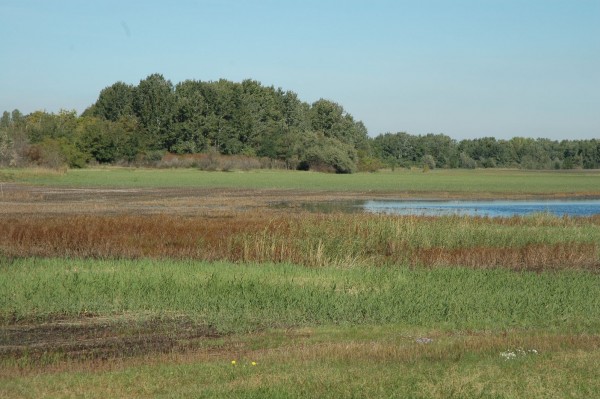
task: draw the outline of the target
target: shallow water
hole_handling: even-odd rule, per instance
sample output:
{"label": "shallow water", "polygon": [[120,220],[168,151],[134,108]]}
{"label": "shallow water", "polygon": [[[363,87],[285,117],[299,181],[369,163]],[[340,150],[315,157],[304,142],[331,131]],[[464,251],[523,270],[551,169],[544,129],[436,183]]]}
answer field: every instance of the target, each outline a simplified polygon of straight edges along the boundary
{"label": "shallow water", "polygon": [[364,202],[362,207],[365,212],[404,215],[420,215],[431,216],[458,215],[500,217],[522,216],[537,213],[548,213],[560,216],[589,216],[600,214],[600,200],[563,200],[527,201],[523,200],[501,201],[387,201],[374,200]]}

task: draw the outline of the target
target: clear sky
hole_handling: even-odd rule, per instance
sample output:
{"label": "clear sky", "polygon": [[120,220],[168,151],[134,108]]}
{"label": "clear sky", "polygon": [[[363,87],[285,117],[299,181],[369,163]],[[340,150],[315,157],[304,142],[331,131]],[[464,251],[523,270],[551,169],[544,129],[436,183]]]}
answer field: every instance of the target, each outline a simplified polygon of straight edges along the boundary
{"label": "clear sky", "polygon": [[238,81],[248,78],[298,93],[300,99],[311,103],[322,97],[339,103],[358,120],[363,120],[372,136],[385,132],[403,131],[414,134],[443,133],[457,139],[490,136],[501,138],[520,136],[558,139],[581,138],[600,138],[600,0],[247,0],[140,0],[0,0],[0,111],[17,108],[25,114],[40,109],[55,112],[62,108],[82,111],[96,100],[101,89],[117,81],[135,84],[153,72],[161,73],[174,83],[189,79],[208,81],[222,78]]}

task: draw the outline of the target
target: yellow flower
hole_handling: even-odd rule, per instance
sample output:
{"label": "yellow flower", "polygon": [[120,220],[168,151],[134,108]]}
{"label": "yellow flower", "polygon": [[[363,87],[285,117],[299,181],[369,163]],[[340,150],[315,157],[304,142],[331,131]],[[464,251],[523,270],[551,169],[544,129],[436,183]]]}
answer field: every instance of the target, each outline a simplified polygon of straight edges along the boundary
{"label": "yellow flower", "polygon": [[231,363],[231,364],[235,366],[236,364],[236,360],[232,360]]}
{"label": "yellow flower", "polygon": [[257,363],[253,361],[251,364],[252,366],[256,366],[257,364]]}

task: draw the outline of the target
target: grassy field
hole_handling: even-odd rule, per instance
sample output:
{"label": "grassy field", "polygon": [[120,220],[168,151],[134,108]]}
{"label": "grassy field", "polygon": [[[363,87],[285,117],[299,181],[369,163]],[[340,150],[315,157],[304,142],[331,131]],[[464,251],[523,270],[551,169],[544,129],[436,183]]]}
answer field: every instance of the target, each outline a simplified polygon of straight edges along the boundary
{"label": "grassy field", "polygon": [[327,191],[358,191],[425,193],[501,194],[512,195],[583,195],[600,196],[600,171],[572,171],[566,172],[544,171],[496,170],[436,170],[425,173],[419,170],[399,170],[394,172],[362,173],[343,175],[279,170],[242,172],[208,172],[191,169],[145,169],[123,168],[101,168],[99,169],[73,169],[62,173],[43,170],[14,170],[8,169],[0,170],[0,181],[16,181],[39,185],[82,187],[143,187],[150,188],[173,187],[217,188],[306,190]]}
{"label": "grassy field", "polygon": [[[253,264],[207,263],[188,261],[100,261],[57,259],[22,259],[5,263],[0,270],[0,307],[12,326],[42,320],[52,327],[12,339],[14,355],[25,340],[31,345],[26,355],[4,361],[0,390],[6,397],[75,396],[181,396],[304,397],[361,397],[384,396],[459,397],[544,397],[557,389],[583,397],[599,387],[596,363],[600,358],[600,277],[597,273],[568,271],[535,273],[455,268],[425,269],[387,268],[308,268],[286,264]],[[159,354],[134,361],[125,359],[108,368],[95,360],[110,351],[114,334],[128,337],[144,337],[142,341],[125,341],[131,351],[136,344],[142,353],[150,347],[170,342],[169,355]],[[55,332],[75,341],[84,337],[90,346],[83,372],[68,357],[82,348],[77,343],[71,351],[67,344],[44,346]],[[109,322],[122,327],[110,331],[91,327]],[[160,330],[168,320],[180,320],[177,328]],[[153,323],[152,334],[140,330],[147,319]],[[192,328],[212,336],[181,334]],[[549,375],[549,370],[575,375]],[[62,328],[71,319],[71,330]],[[45,375],[34,376],[41,367]]]}
{"label": "grassy field", "polygon": [[454,333],[397,326],[328,326],[232,336],[196,350],[180,354],[157,355],[150,359],[125,359],[102,363],[68,364],[48,369],[44,373],[32,374],[25,372],[0,380],[0,394],[12,398],[69,397],[174,398],[186,397],[203,398],[539,398],[594,398],[600,389],[598,336],[575,334],[562,335],[536,332],[480,333]]}
{"label": "grassy field", "polygon": [[[204,172],[183,169],[159,170],[108,168],[54,172],[35,170],[0,170],[0,398],[68,397],[188,397],[297,398],[301,397],[530,398],[591,398],[600,391],[600,216],[564,219],[543,214],[509,218],[396,216],[308,212],[299,203],[368,197],[378,193],[394,197],[600,197],[600,172],[458,171],[399,171],[345,176],[283,171],[233,172]],[[296,199],[296,205],[280,208],[271,205]]]}
{"label": "grassy field", "polygon": [[286,264],[256,264],[202,263],[190,261],[118,261],[68,260],[64,259],[27,259],[4,262],[0,287],[0,306],[3,321],[40,320],[89,314],[103,316],[124,314],[183,315],[220,332],[248,332],[274,327],[291,327],[330,324],[375,324],[404,323],[414,326],[442,327],[461,330],[474,330],[547,327],[569,331],[600,332],[600,276],[590,272],[512,272],[504,269],[478,270],[459,268],[416,269],[396,268],[308,268]]}

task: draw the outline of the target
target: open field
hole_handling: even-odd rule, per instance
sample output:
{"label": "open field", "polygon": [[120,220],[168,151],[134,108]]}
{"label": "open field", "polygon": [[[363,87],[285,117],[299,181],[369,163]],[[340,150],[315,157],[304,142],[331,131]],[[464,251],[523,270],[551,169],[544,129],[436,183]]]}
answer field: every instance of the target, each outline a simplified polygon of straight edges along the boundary
{"label": "open field", "polygon": [[387,325],[383,326],[331,326],[281,330],[206,339],[192,349],[144,357],[54,364],[32,370],[25,366],[16,372],[4,368],[6,375],[0,378],[0,395],[11,398],[72,397],[172,398],[181,397],[214,398],[307,398],[380,398],[594,398],[600,389],[600,373],[597,365],[600,360],[598,335],[572,333],[566,334],[539,332],[450,332],[431,329]]}
{"label": "open field", "polygon": [[3,362],[0,391],[9,397],[50,395],[131,396],[229,395],[246,397],[315,396],[335,397],[391,395],[493,397],[543,397],[558,389],[583,398],[599,387],[596,363],[600,357],[600,277],[597,273],[568,271],[535,273],[503,270],[374,268],[308,268],[286,264],[255,264],[203,263],[188,261],[100,261],[57,259],[22,259],[3,265],[0,289],[4,319],[1,343]]}
{"label": "open field", "polygon": [[600,196],[600,171],[533,171],[511,170],[434,170],[427,173],[417,170],[384,171],[377,173],[360,173],[344,175],[280,170],[267,171],[263,170],[247,172],[209,172],[192,169],[146,169],[109,167],[109,168],[70,170],[63,172],[27,169],[15,170],[8,169],[0,170],[0,181],[16,181],[45,186],[78,188],[93,187],[133,189],[137,188],[240,189],[265,190],[293,190],[322,192],[385,193],[395,193],[399,195],[423,195],[429,197],[478,196],[485,197],[496,196],[517,197],[541,195],[554,196]]}
{"label": "open field", "polygon": [[405,170],[367,174],[337,175],[292,171],[206,172],[189,169],[142,169],[112,168],[72,170],[61,172],[39,169],[0,169],[0,214],[49,214],[54,215],[85,214],[123,214],[127,215],[150,214],[210,215],[219,216],[232,211],[263,210],[273,213],[277,204],[285,204],[284,214],[307,203],[329,203],[342,201],[384,199],[519,199],[542,198],[600,198],[600,171],[545,172],[510,170],[437,170],[426,173]]}
{"label": "open field", "polygon": [[600,197],[600,172],[451,171],[401,171],[346,176],[277,171],[216,173],[191,170],[142,170],[109,168],[62,173],[33,170],[0,170],[0,397],[366,397],[503,398],[594,397],[600,390],[600,217],[564,218],[541,215],[503,219],[463,217],[430,217],[308,212],[302,204],[378,198],[507,198]]}

